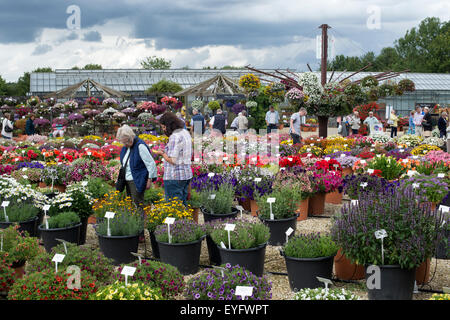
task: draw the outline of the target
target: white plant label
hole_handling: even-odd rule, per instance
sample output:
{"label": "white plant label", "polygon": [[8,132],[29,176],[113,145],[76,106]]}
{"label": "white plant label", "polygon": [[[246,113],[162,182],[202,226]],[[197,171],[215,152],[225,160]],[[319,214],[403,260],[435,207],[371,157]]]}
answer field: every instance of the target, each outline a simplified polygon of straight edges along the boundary
{"label": "white plant label", "polygon": [[351,200],[351,205],[357,206],[359,204],[359,200]]}
{"label": "white plant label", "polygon": [[129,266],[124,266],[121,272],[121,274],[125,276],[125,284],[127,287],[128,283],[128,276],[133,276],[137,268]]}
{"label": "white plant label", "polygon": [[308,152],[307,157],[311,157],[313,155],[309,153]]}
{"label": "white plant label", "polygon": [[402,159],[403,164],[404,163],[408,163],[408,159]]}
{"label": "white plant label", "polygon": [[110,219],[114,218],[115,214],[115,212],[106,212],[105,214],[105,218]]}
{"label": "white plant label", "polygon": [[3,201],[1,206],[4,207],[5,207],[9,206],[10,202],[11,201]]}
{"label": "white plant label", "polygon": [[235,290],[235,295],[237,296],[241,296],[243,301],[244,300],[247,299],[245,298],[252,295],[253,291],[253,287],[247,286],[237,286]]}
{"label": "white plant label", "polygon": [[276,198],[267,198],[267,203],[274,203],[276,200]]}
{"label": "white plant label", "polygon": [[363,188],[367,187],[368,183],[366,182],[364,182],[359,185]]}
{"label": "white plant label", "polygon": [[27,168],[23,168],[22,171],[25,172],[29,169]]}
{"label": "white plant label", "polygon": [[55,262],[55,273],[59,272],[58,271],[58,263],[61,263],[64,259],[65,255],[61,254],[55,254],[52,260],[52,262]]}
{"label": "white plant label", "polygon": [[336,153],[340,150],[334,149],[333,152]]}
{"label": "white plant label", "polygon": [[90,156],[91,154],[91,152],[87,152],[87,155]]}
{"label": "white plant label", "polygon": [[326,161],[330,161],[330,157],[325,157],[324,161],[325,160]]}
{"label": "white plant label", "polygon": [[307,152],[311,152],[311,148],[307,148]]}
{"label": "white plant label", "polygon": [[49,210],[51,206],[49,205],[44,205],[43,208],[44,212],[45,212]]}
{"label": "white plant label", "polygon": [[256,178],[253,180],[256,182],[261,182],[262,180],[262,178],[258,178],[260,177]]}
{"label": "white plant label", "polygon": [[88,184],[88,182],[86,181],[84,181],[80,184],[84,187],[86,187]]}
{"label": "white plant label", "polygon": [[214,200],[216,196],[215,194],[211,194],[209,197],[210,200]]}
{"label": "white plant label", "polygon": [[412,185],[413,189],[415,189],[419,188],[420,184],[418,183],[413,183]]}
{"label": "white plant label", "polygon": [[383,266],[384,264],[384,245],[383,240],[386,236],[387,238],[387,233],[385,229],[381,229],[376,231],[375,230],[375,235],[376,239],[381,239],[381,245],[382,261]]}
{"label": "white plant label", "polygon": [[27,175],[23,175],[22,178],[24,179],[28,179],[28,176]]}
{"label": "white plant label", "polygon": [[415,175],[416,171],[412,170],[408,170],[407,173],[407,175],[411,177],[411,176]]}
{"label": "white plant label", "polygon": [[222,242],[220,243],[221,247],[221,248],[226,249],[226,247],[224,243]]}
{"label": "white plant label", "polygon": [[199,158],[195,158],[194,160],[195,162],[199,162],[201,160]]}
{"label": "white plant label", "polygon": [[211,178],[215,176],[215,173],[208,173],[208,177]]}
{"label": "white plant label", "polygon": [[274,220],[274,215],[272,211],[272,202],[273,204],[276,200],[276,198],[269,198],[267,199],[267,203],[269,203],[270,207],[270,220]]}
{"label": "white plant label", "polygon": [[376,151],[372,148],[371,147],[370,152]]}
{"label": "white plant label", "polygon": [[418,159],[418,156],[413,156],[413,159]]}
{"label": "white plant label", "polygon": [[374,173],[374,169],[369,169],[366,171],[370,174],[373,174]]}
{"label": "white plant label", "polygon": [[293,161],[293,158],[289,157],[288,159],[289,161]]}
{"label": "white plant label", "polygon": [[164,223],[169,224],[169,225],[174,223],[175,222],[175,218],[173,217],[166,217],[164,221]]}
{"label": "white plant label", "polygon": [[442,211],[442,213],[448,213],[450,211],[450,207],[448,206],[440,205],[439,207],[439,211]]}
{"label": "white plant label", "polygon": [[438,178],[444,178],[445,176],[445,174],[443,173],[439,173],[438,176]]}
{"label": "white plant label", "polygon": [[236,205],[236,210],[237,208],[240,212],[240,216],[242,219],[242,216],[244,208],[242,206],[238,205],[237,207]]}
{"label": "white plant label", "polygon": [[381,155],[379,154],[376,155],[377,158],[381,158]]}
{"label": "white plant label", "polygon": [[320,282],[324,283],[325,287],[325,290],[328,291],[328,286],[331,285],[332,285],[332,281],[329,279],[320,277],[316,277],[316,279]]}
{"label": "white plant label", "polygon": [[226,161],[228,160],[228,157],[223,157],[223,160]]}
{"label": "white plant label", "polygon": [[361,160],[360,163],[362,164],[366,164],[366,160]]}
{"label": "white plant label", "polygon": [[227,230],[228,238],[228,245],[229,243],[228,249],[232,250],[231,249],[231,236],[230,234],[232,230],[233,232],[235,228],[235,224],[226,224],[225,227],[226,232]]}
{"label": "white plant label", "polygon": [[341,154],[340,157],[343,158],[347,155],[344,154]]}
{"label": "white plant label", "polygon": [[288,242],[289,236],[294,232],[294,228],[293,230],[290,226],[286,231],[285,233],[286,235],[286,243]]}
{"label": "white plant label", "polygon": [[404,149],[399,149],[399,152],[404,152]]}

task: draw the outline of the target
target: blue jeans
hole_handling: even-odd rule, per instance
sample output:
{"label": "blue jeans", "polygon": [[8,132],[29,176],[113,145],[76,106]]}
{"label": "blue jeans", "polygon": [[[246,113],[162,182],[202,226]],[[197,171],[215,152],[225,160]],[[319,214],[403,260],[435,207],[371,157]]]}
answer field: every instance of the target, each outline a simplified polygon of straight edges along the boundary
{"label": "blue jeans", "polygon": [[164,185],[165,197],[166,201],[175,197],[182,201],[185,206],[187,205],[186,200],[187,202],[188,188],[191,180],[190,179],[188,180],[164,180]]}

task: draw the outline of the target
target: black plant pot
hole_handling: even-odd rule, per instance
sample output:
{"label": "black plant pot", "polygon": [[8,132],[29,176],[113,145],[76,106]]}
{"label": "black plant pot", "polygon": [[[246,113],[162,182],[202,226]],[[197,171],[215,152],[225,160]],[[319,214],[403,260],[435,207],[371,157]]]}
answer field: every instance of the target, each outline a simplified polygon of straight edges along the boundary
{"label": "black plant pot", "polygon": [[159,250],[158,243],[154,234],[154,232],[149,231],[150,237],[150,244],[151,242],[152,251],[154,258],[159,259],[160,259],[160,254]]}
{"label": "black plant pot", "polygon": [[129,263],[137,259],[131,254],[131,252],[137,253],[138,249],[139,241],[139,235],[125,236],[104,236],[97,233],[98,237],[100,250],[102,251],[105,256],[114,260],[114,264],[118,265],[120,264]]}
{"label": "black plant pot", "polygon": [[450,259],[449,256],[450,258],[450,230],[446,230],[444,234],[444,237],[437,247],[436,252],[435,258],[440,259]]}
{"label": "black plant pot", "polygon": [[[409,270],[400,268],[400,265],[383,265],[379,266],[380,271],[379,278],[379,287],[377,288],[368,289],[368,296],[369,300],[411,300],[413,295],[414,285],[416,272],[416,268],[411,269]],[[378,275],[372,273],[370,274],[367,273],[367,266],[366,268],[366,285],[375,285],[371,278]]]}
{"label": "black plant pot", "polygon": [[47,229],[46,230],[45,225],[41,225],[37,228],[40,230],[42,238],[44,243],[44,247],[47,252],[50,252],[53,247],[54,247],[61,243],[55,239],[61,239],[69,242],[78,244],[80,231],[81,223],[79,223],[73,226],[65,228]]}
{"label": "black plant pot", "polygon": [[200,255],[201,251],[201,245],[203,237],[201,239],[193,242],[185,243],[179,243],[171,244],[164,242],[157,241],[159,247],[161,262],[167,263],[177,268],[181,274],[185,275],[197,273],[199,268]]}
{"label": "black plant pot", "polygon": [[203,208],[200,208],[200,209],[203,214],[205,223],[211,221],[219,219],[236,218],[237,215],[239,211],[235,208],[233,208],[231,209],[231,213],[225,214],[214,214],[210,213],[207,209]]}
{"label": "black plant pot", "polygon": [[332,275],[334,256],[315,258],[297,258],[285,256],[284,252],[280,252],[285,259],[289,283],[291,290],[295,292],[301,289],[308,288],[314,288],[323,287],[322,283],[318,281],[316,277],[331,279]]}
{"label": "black plant pot", "polygon": [[79,238],[78,245],[84,245],[86,242],[87,231],[88,221],[88,217],[84,218],[81,218],[80,236]]}
{"label": "black plant pot", "polygon": [[[18,229],[21,233],[25,231],[29,233],[29,236],[34,237],[37,235],[37,230],[38,216],[35,217],[27,221],[17,223],[19,225],[19,229]],[[0,229],[5,229],[16,223],[16,222],[0,222]]]}
{"label": "black plant pot", "polygon": [[238,265],[245,268],[247,270],[260,277],[263,275],[264,269],[265,254],[267,243],[265,243],[255,248],[245,249],[225,249],[217,246],[220,252],[221,262],[223,264],[229,263],[233,266]]}
{"label": "black plant pot", "polygon": [[289,218],[281,219],[277,219],[273,220],[260,218],[261,221],[269,227],[270,233],[269,244],[275,246],[280,246],[286,244],[286,231],[291,227],[295,232],[296,228],[296,224],[298,215]]}
{"label": "black plant pot", "polygon": [[221,261],[220,252],[217,245],[215,243],[209,235],[206,236],[207,247],[209,255],[210,263],[212,265],[221,265]]}

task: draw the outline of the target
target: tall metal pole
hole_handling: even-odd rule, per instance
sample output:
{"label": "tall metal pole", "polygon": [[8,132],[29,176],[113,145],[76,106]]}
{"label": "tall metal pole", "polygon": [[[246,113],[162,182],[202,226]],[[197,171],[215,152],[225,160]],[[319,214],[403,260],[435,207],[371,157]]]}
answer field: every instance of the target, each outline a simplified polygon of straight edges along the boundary
{"label": "tall metal pole", "polygon": [[[328,41],[327,30],[332,27],[326,24],[322,24],[322,25],[318,27],[322,29],[322,35],[321,58],[321,83],[323,87],[327,81],[327,61]],[[319,137],[327,138],[328,115],[326,116],[318,116],[319,124]]]}

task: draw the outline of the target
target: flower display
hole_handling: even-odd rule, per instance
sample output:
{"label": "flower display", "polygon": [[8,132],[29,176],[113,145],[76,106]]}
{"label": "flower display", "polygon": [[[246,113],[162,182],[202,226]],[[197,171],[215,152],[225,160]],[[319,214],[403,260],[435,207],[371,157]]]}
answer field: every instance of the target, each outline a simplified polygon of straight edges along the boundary
{"label": "flower display", "polygon": [[120,104],[119,103],[119,102],[113,98],[108,98],[103,100],[102,105],[109,107],[115,106]]}
{"label": "flower display", "polygon": [[317,288],[313,289],[308,288],[302,289],[298,291],[295,295],[294,300],[359,300],[358,296],[354,294],[343,289],[333,289]]}
{"label": "flower display", "polygon": [[104,287],[99,288],[97,292],[90,297],[91,300],[163,300],[161,292],[159,288],[154,288],[150,287],[144,283],[138,282],[127,285],[123,282],[117,281],[115,283]]}
{"label": "flower display", "polygon": [[246,74],[240,77],[239,82],[239,86],[246,90],[247,92],[254,91],[258,90],[261,84],[260,85],[260,80],[258,77],[251,73],[247,74]]}
{"label": "flower display", "polygon": [[303,72],[299,77],[298,83],[302,88],[304,94],[306,98],[306,104],[309,105],[314,106],[319,104],[323,93],[323,88],[316,74],[312,72]]}
{"label": "flower display", "polygon": [[422,144],[414,148],[411,152],[412,155],[415,156],[422,156],[427,154],[428,152],[433,151],[437,151],[442,150],[438,147],[433,145]]}
{"label": "flower display", "polygon": [[288,91],[287,92],[285,96],[286,98],[287,99],[293,102],[300,103],[304,102],[305,100],[305,96],[303,92],[299,89],[294,87],[295,88],[292,88]]}
{"label": "flower display", "polygon": [[185,207],[179,199],[174,198],[168,201],[164,199],[159,200],[155,202],[153,208],[146,210],[147,224],[147,228],[152,232],[154,232],[158,226],[164,223],[165,218],[169,217],[173,217],[177,220],[184,219],[193,220],[193,210]]}
{"label": "flower display", "polygon": [[423,137],[415,135],[411,135],[407,134],[397,137],[395,140],[396,143],[400,145],[406,145],[407,147],[411,147],[413,148],[421,144],[424,139]]}

